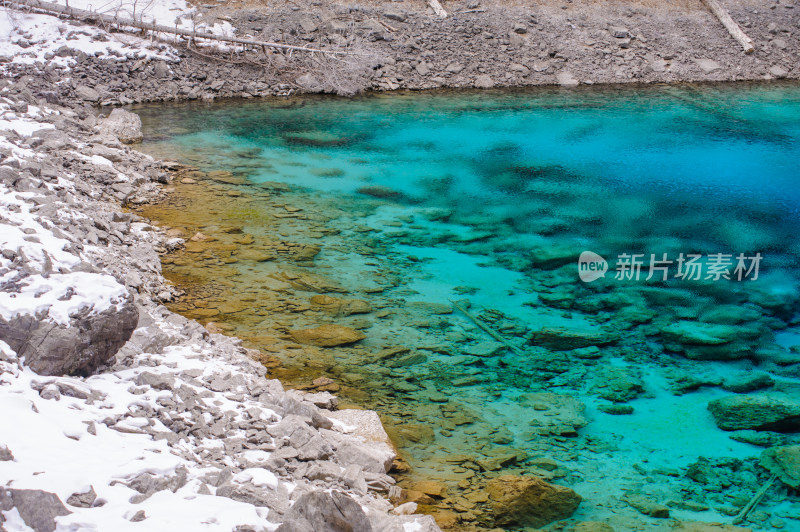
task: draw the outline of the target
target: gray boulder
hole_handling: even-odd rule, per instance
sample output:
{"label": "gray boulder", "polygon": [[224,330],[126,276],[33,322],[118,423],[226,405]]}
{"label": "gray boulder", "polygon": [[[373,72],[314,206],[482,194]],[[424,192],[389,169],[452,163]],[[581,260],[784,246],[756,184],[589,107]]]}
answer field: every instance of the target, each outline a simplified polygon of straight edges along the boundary
{"label": "gray boulder", "polygon": [[[7,489],[0,488],[0,525],[4,522],[3,513],[15,508],[26,525],[36,532],[54,532],[56,528],[55,518],[70,514],[56,494],[38,490],[29,490]],[[0,529],[5,529],[1,526]]]}
{"label": "gray boulder", "polygon": [[299,498],[285,515],[284,522],[277,530],[277,532],[306,532],[307,530],[315,532],[372,532],[373,529],[364,511],[356,501],[342,493],[334,491],[330,493],[318,492],[306,493]]}
{"label": "gray boulder", "polygon": [[756,395],[739,395],[726,397],[714,400],[708,404],[708,408],[713,416],[718,427],[724,430],[767,430],[777,432],[793,432],[800,431],[800,402],[773,395],[758,394]]}
{"label": "gray boulder", "polygon": [[92,313],[92,309],[86,309],[72,316],[69,328],[47,319],[42,319],[29,315],[17,316],[8,321],[0,317],[0,339],[6,342],[21,357],[25,357],[25,364],[41,375],[88,375],[94,372],[98,367],[111,359],[130,337],[138,322],[138,311],[129,297],[118,309],[112,308],[99,313]]}
{"label": "gray boulder", "polygon": [[141,129],[142,125],[140,117],[134,113],[121,109],[114,109],[106,119],[102,121],[99,127],[101,135],[106,135],[118,138],[123,143],[130,144],[142,141],[143,137]]}
{"label": "gray boulder", "polygon": [[80,85],[75,88],[75,93],[79,99],[89,102],[95,103],[99,101],[101,96],[99,92],[92,88],[85,85]]}

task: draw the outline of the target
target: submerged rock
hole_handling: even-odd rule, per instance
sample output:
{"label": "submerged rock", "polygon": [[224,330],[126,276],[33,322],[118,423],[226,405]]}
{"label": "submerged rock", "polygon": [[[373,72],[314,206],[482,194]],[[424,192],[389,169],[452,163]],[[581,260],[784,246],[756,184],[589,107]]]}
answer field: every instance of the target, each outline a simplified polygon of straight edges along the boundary
{"label": "submerged rock", "polygon": [[545,392],[525,395],[523,399],[525,406],[529,407],[527,414],[530,420],[530,425],[540,434],[549,434],[565,436],[577,436],[577,430],[587,425],[587,421],[583,416],[585,405],[571,396]]}
{"label": "submerged rock", "polygon": [[607,366],[598,371],[594,381],[593,392],[602,398],[619,403],[626,402],[639,396],[644,392],[644,384],[640,376],[633,370],[629,368]]}
{"label": "submerged rock", "polygon": [[642,495],[638,494],[631,494],[625,497],[625,500],[629,505],[645,515],[656,518],[668,518],[670,515],[669,509],[664,505],[657,503]]}
{"label": "submerged rock", "polygon": [[587,325],[582,325],[568,328],[562,327],[543,328],[537,331],[533,331],[529,339],[529,344],[542,346],[557,350],[570,350],[595,346],[600,346],[615,343],[617,339],[607,331],[599,327]]}
{"label": "submerged rock", "polygon": [[313,295],[310,300],[312,309],[324,311],[335,315],[346,316],[357,314],[368,313],[372,311],[371,305],[367,301],[352,299],[342,299],[324,295]]}
{"label": "submerged rock", "polygon": [[352,328],[344,326],[331,324],[327,324],[315,328],[289,331],[290,337],[298,343],[323,347],[331,347],[345,345],[354,343],[366,338],[366,335]]}
{"label": "submerged rock", "polygon": [[737,393],[747,393],[774,386],[774,380],[769,374],[756,372],[729,379],[725,379],[722,386],[725,390]]}
{"label": "submerged rock", "polygon": [[537,477],[505,475],[488,481],[487,490],[496,526],[500,527],[519,526],[542,527],[554,521],[570,517],[581,502],[581,496],[569,488],[551,484]]}
{"label": "submerged rock", "polygon": [[768,449],[763,452],[760,459],[760,465],[777,476],[785,484],[795,489],[800,489],[800,445],[793,446],[773,447]]}
{"label": "submerged rock", "polygon": [[789,432],[800,431],[800,402],[790,400],[782,397],[767,395],[740,395],[726,397],[714,400],[708,404],[708,408],[713,416],[718,427],[724,430],[740,430],[744,429],[767,430],[778,432]]}

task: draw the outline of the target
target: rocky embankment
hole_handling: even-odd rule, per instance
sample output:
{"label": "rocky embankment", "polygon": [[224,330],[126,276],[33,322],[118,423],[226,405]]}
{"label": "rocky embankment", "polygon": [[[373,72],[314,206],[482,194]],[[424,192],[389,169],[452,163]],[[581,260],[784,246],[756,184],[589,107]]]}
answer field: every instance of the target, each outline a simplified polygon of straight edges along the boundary
{"label": "rocky embankment", "polygon": [[395,481],[386,474],[396,456],[375,412],[337,409],[335,396],[286,391],[249,357],[239,340],[210,333],[200,325],[170,312],[157,302],[170,297],[156,250],[167,238],[137,216],[121,212],[122,204],[146,201],[159,193],[158,183],[168,179],[161,164],[119,142],[140,139],[136,116],[117,109],[107,119],[78,104],[71,108],[46,105],[32,94],[24,80],[2,82],[0,89],[0,243],[0,407],[4,413],[0,426],[0,530],[166,530],[183,529],[313,531],[331,530],[438,531],[432,518],[412,515],[414,504],[394,509],[388,499]]}
{"label": "rocky embankment", "polygon": [[[745,0],[725,3],[732,16],[755,43],[755,52],[748,55],[701,2],[644,4],[556,2],[526,6],[471,0],[445,3],[451,16],[439,20],[421,2],[357,5],[293,4],[291,8],[207,6],[200,18],[208,22],[231,21],[241,37],[355,53],[337,60],[299,53],[229,51],[214,60],[206,49],[181,49],[168,57],[153,55],[107,61],[64,45],[56,52],[55,59],[73,58],[77,63],[69,69],[52,60],[41,65],[12,64],[7,67],[16,74],[35,75],[38,92],[54,102],[64,98],[78,98],[92,104],[128,104],[136,102],[284,95],[297,91],[353,93],[362,90],[509,87],[558,84],[566,86],[603,83],[644,83],[792,79],[800,78],[800,11],[792,0],[771,1],[767,4]],[[31,33],[22,39],[26,47],[37,40]]]}

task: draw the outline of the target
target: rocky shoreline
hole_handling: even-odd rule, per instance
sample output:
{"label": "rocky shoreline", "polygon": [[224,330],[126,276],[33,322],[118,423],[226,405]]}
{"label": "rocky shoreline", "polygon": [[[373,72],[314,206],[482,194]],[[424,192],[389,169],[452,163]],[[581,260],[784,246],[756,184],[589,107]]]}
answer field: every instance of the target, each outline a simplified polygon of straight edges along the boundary
{"label": "rocky shoreline", "polygon": [[791,0],[777,0],[767,5],[750,1],[726,2],[726,7],[755,43],[755,52],[748,55],[700,2],[633,5],[626,3],[578,3],[563,1],[527,7],[471,1],[447,4],[453,15],[441,21],[416,2],[361,5],[294,5],[290,8],[216,7],[201,11],[203,20],[232,22],[238,35],[289,44],[356,53],[341,60],[301,54],[232,51],[212,58],[205,49],[179,47],[168,57],[150,55],[128,59],[96,57],[63,45],[55,57],[75,62],[68,67],[54,61],[43,64],[18,64],[8,57],[0,59],[12,76],[31,75],[30,90],[52,102],[66,100],[105,105],[122,105],[144,102],[285,96],[297,92],[329,92],[349,94],[366,90],[378,91],[404,89],[522,87],[526,86],[637,83],[680,83],[787,79],[800,79],[800,42],[797,38],[800,11]]}
{"label": "rocky shoreline", "polygon": [[[101,119],[89,110],[44,105],[28,91],[24,81],[4,81],[0,89],[0,114],[13,128],[0,131],[4,245],[2,270],[0,396],[6,421],[0,446],[5,487],[0,492],[2,530],[17,530],[20,522],[39,532],[65,526],[72,530],[123,528],[123,523],[141,523],[140,529],[161,530],[173,519],[187,519],[180,511],[198,512],[192,519],[218,519],[219,529],[303,531],[341,530],[331,523],[344,522],[358,530],[439,530],[431,517],[412,516],[414,505],[393,509],[386,498],[395,482],[387,473],[396,455],[374,411],[336,410],[335,396],[285,391],[236,339],[210,333],[200,325],[168,311],[157,302],[170,296],[155,248],[169,242],[142,219],[120,211],[120,204],[146,200],[158,194],[158,183],[168,179],[161,164],[119,142],[136,137],[136,115]],[[102,453],[109,446],[119,446],[133,453],[98,468],[91,453]],[[60,425],[41,441],[42,430],[57,419]],[[129,459],[143,464],[132,468]]]}

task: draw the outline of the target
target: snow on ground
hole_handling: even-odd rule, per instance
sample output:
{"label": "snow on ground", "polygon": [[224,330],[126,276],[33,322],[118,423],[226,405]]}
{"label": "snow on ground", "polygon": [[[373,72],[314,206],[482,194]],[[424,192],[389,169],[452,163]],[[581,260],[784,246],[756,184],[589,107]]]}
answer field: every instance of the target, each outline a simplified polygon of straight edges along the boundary
{"label": "snow on ground", "polygon": [[[0,316],[8,321],[19,315],[45,313],[53,321],[63,325],[69,325],[70,315],[88,307],[93,307],[93,313],[102,312],[121,302],[127,295],[125,287],[110,276],[96,273],[70,271],[87,260],[63,231],[56,234],[50,224],[36,213],[47,204],[48,198],[37,192],[17,192],[0,183],[0,250],[0,286],[16,285],[15,289],[0,291]],[[36,131],[52,129],[52,124],[40,123],[45,114],[36,106],[28,106],[24,112],[12,110],[6,99],[0,98],[0,130],[11,130],[28,137]],[[0,136],[0,147],[13,153],[17,162],[36,157],[32,151]],[[70,189],[72,185],[68,179],[60,178],[47,186],[51,191],[55,188]],[[77,216],[62,209],[56,216]],[[25,272],[19,270],[20,261],[25,261]]]}
{"label": "snow on ground", "polygon": [[[81,51],[89,55],[111,60],[158,58],[171,61],[178,61],[177,54],[166,44],[126,33],[108,33],[97,27],[75,23],[49,15],[22,12],[0,6],[0,56],[4,56],[12,63],[31,64],[49,61],[60,66],[69,66],[76,62],[72,54],[59,52],[63,47]],[[234,28],[226,21],[215,21],[211,24],[199,21],[196,8],[188,6],[184,0],[151,0],[146,2],[118,0],[105,1],[89,0],[55,0],[55,2],[73,8],[94,11],[127,19],[134,19],[180,29],[230,36],[234,35]],[[161,35],[166,40],[170,40],[171,36]]]}
{"label": "snow on ground", "polygon": [[[238,525],[259,525],[271,530],[278,526],[266,521],[266,511],[241,502],[197,492],[205,484],[197,478],[209,472],[197,457],[204,447],[204,440],[196,440],[194,446],[185,445],[184,456],[177,456],[164,439],[156,440],[140,429],[150,426],[154,430],[169,431],[159,421],[149,425],[149,418],[137,416],[140,411],[159,408],[158,400],[172,397],[172,392],[148,388],[146,393],[137,393],[131,382],[142,368],[94,376],[84,380],[70,377],[41,377],[16,362],[14,354],[6,343],[0,342],[0,364],[6,372],[0,374],[0,436],[14,456],[14,461],[0,461],[0,476],[7,487],[19,489],[48,489],[65,501],[74,493],[83,493],[93,488],[98,497],[94,508],[69,507],[72,514],[58,519],[58,531],[111,530],[165,531],[170,530],[231,530]],[[203,368],[206,373],[223,370],[224,363],[212,360],[214,354],[183,347],[166,350],[164,355],[149,355],[159,365],[173,370]],[[179,478],[182,469],[186,471],[185,482],[176,482],[176,491],[162,490],[133,506],[129,500],[141,494],[127,484],[143,473]],[[257,402],[237,403],[226,398],[223,393],[213,394],[204,387],[183,383],[206,395],[208,403],[221,403],[241,419],[245,408],[259,407]],[[279,481],[271,472],[261,469],[247,469],[238,474],[233,482],[252,483],[278,489]],[[48,384],[62,391],[56,398],[37,392]],[[143,510],[147,518],[139,523],[130,521],[134,513]],[[120,418],[115,424],[107,420]]]}
{"label": "snow on ground", "polygon": [[159,57],[166,60],[176,60],[175,54],[164,44],[152,45],[149,41],[137,36],[120,33],[109,34],[98,28],[86,25],[74,25],[67,21],[50,15],[23,13],[0,6],[0,55],[9,58],[11,63],[28,64],[50,61],[57,65],[68,66],[74,64],[75,60],[72,54],[59,55],[59,50],[64,47],[81,51],[89,55],[114,60],[121,60],[150,57]]}

